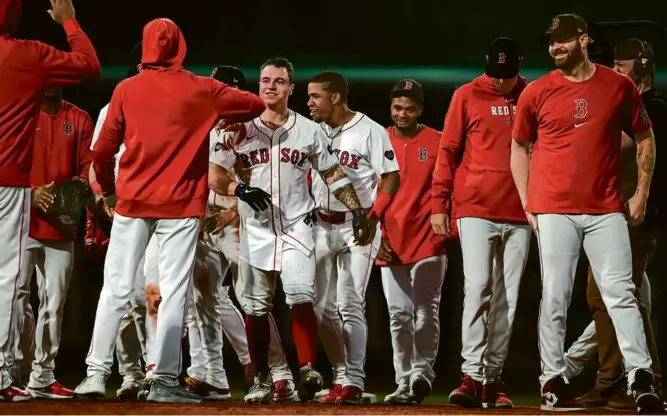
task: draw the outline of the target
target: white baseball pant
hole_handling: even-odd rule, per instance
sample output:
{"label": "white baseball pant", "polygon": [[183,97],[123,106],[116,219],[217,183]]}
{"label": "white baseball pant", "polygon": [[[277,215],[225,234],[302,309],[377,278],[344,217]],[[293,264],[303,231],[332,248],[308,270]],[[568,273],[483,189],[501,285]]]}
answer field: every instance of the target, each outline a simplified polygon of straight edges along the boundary
{"label": "white baseball pant", "polygon": [[123,383],[139,382],[143,380],[145,376],[142,364],[142,360],[147,364],[146,331],[146,307],[145,288],[144,265],[145,255],[139,266],[135,278],[135,291],[130,301],[131,307],[123,316],[116,343],[116,356],[118,361],[119,373],[123,377]]}
{"label": "white baseball pant", "polygon": [[383,290],[388,306],[392,339],[393,359],[397,385],[403,379],[408,380],[413,373],[420,373],[432,382],[435,378],[434,366],[437,354],[440,337],[439,311],[441,292],[447,265],[447,255],[426,258],[412,264],[381,267]]}
{"label": "white baseball pant", "polygon": [[626,218],[620,213],[599,215],[577,215],[541,214],[537,216],[538,230],[537,234],[542,268],[542,300],[539,319],[539,347],[542,364],[542,373],[540,380],[542,387],[552,378],[565,375],[567,370],[564,347],[567,311],[570,303],[574,278],[582,244],[593,270],[593,274],[615,328],[620,349],[628,370],[628,384],[633,385],[636,370],[641,369],[651,372],[651,359],[648,352],[642,320],[634,294],[635,287],[632,281],[632,261]]}
{"label": "white baseball pant", "polygon": [[14,354],[13,350],[15,321],[17,318],[14,311],[18,294],[18,289],[22,264],[25,260],[25,253],[29,230],[30,210],[30,188],[0,187],[0,247],[3,247],[0,251],[0,391],[8,388],[13,382],[10,372],[14,365]]}
{"label": "white baseball pant", "polygon": [[[574,342],[566,352],[567,368],[565,375],[566,378],[571,381],[582,373],[587,362],[595,357],[597,352],[597,344],[595,323],[593,320],[585,329],[578,339]],[[651,291],[650,282],[646,273],[644,271],[641,291],[642,299],[647,309],[649,317],[651,312]]]}
{"label": "white baseball pant", "polygon": [[104,283],[100,297],[90,350],[86,361],[89,375],[102,372],[110,375],[113,349],[122,317],[130,306],[130,300],[134,291],[134,278],[141,259],[144,255],[153,226],[160,252],[159,271],[162,300],[158,317],[155,345],[155,367],[153,371],[153,379],[165,385],[178,386],[179,370],[181,366],[181,351],[180,344],[186,312],[188,291],[192,284],[192,278],[199,227],[199,218],[171,219],[147,219],[126,217],[116,213],[114,217],[104,271]]}
{"label": "white baseball pant", "polygon": [[500,377],[508,351],[518,299],[520,283],[525,268],[530,244],[531,230],[529,225],[510,224],[478,218],[467,217],[457,219],[463,259],[464,279],[464,302],[462,320],[462,373],[480,382],[492,383]]}
{"label": "white baseball pant", "polygon": [[[157,286],[159,285],[159,258],[160,256],[159,247],[154,233],[149,240],[148,245],[145,251],[144,266],[143,270],[145,282],[145,289],[144,294],[145,296],[148,287],[153,284]],[[147,310],[146,321],[146,333],[147,367],[151,365],[155,366],[155,339],[156,329],[150,316],[149,315]],[[151,371],[151,378],[152,376],[152,369]]]}
{"label": "white baseball pant", "polygon": [[364,369],[367,343],[367,327],[365,313],[365,295],[373,264],[381,243],[381,232],[379,222],[373,243],[363,247],[354,244],[354,235],[351,218],[342,224],[332,224],[319,219],[315,227],[315,252],[317,261],[316,284],[317,293],[316,298],[315,311],[318,321],[318,332],[328,357],[333,367],[334,384],[354,386],[363,390],[365,375]]}
{"label": "white baseball pant", "polygon": [[[35,318],[30,303],[30,292],[32,276],[35,271],[38,291],[39,305],[36,324],[27,324],[34,327],[34,340],[35,350],[30,377],[29,386],[36,388],[44,388],[56,381],[54,374],[55,360],[60,345],[63,311],[67,292],[72,276],[74,252],[74,242],[70,241],[46,240],[36,240],[29,237],[26,244],[25,260],[22,265],[21,275],[19,285],[19,294],[14,312],[17,318],[15,322],[15,340],[21,340],[24,329],[24,320]],[[21,342],[16,342],[14,348],[16,363],[26,362],[22,359],[24,347]]]}

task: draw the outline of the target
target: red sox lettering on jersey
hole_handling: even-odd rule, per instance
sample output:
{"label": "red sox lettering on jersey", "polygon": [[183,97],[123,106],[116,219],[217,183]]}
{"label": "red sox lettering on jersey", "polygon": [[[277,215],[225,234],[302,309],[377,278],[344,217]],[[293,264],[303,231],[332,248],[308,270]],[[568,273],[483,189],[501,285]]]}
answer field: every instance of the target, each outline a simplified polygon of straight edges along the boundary
{"label": "red sox lettering on jersey", "polygon": [[244,231],[241,235],[240,257],[257,269],[281,271],[282,242],[289,244],[306,254],[310,254],[314,247],[311,222],[308,217],[316,206],[307,188],[307,177],[311,168],[321,172],[326,172],[338,163],[336,157],[327,150],[326,137],[316,123],[290,110],[287,122],[282,126],[274,130],[265,126],[259,118],[245,124],[248,138],[236,146],[224,145],[220,151],[219,164],[229,171],[238,160],[243,164],[244,172],[237,172],[238,180],[262,189],[271,195],[273,205],[268,209],[257,213],[244,202],[239,201],[239,212],[241,219],[241,226]]}

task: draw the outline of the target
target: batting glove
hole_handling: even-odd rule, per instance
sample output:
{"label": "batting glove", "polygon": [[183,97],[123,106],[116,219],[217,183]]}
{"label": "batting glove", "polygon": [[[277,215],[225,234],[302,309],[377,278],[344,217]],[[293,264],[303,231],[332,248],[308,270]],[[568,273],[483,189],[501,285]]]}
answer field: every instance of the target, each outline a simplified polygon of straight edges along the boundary
{"label": "batting glove", "polygon": [[267,209],[271,204],[271,196],[266,192],[261,189],[255,187],[251,187],[241,183],[239,183],[235,189],[235,196],[250,205],[257,212]]}

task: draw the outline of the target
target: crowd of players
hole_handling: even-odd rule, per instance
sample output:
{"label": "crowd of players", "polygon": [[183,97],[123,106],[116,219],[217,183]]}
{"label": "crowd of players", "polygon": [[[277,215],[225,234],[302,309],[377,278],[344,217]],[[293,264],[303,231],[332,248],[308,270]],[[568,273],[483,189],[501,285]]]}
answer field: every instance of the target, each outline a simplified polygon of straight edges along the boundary
{"label": "crowd of players", "polygon": [[[223,333],[246,369],[247,404],[317,400],[324,403],[359,404],[370,396],[364,394],[366,338],[364,296],[373,263],[379,265],[389,310],[397,389],[383,400],[392,404],[420,404],[431,392],[440,333],[438,311],[447,262],[444,239],[458,239],[462,247],[465,285],[462,331],[463,382],[450,394],[450,402],[464,407],[513,408],[500,383],[530,241],[534,233],[539,242],[543,288],[539,322],[542,409],[568,411],[594,407],[635,408],[641,413],[663,411],[660,368],[650,322],[650,295],[644,270],[660,224],[660,196],[654,190],[655,142],[653,129],[665,121],[667,103],[652,86],[654,67],[651,44],[635,38],[616,45],[614,70],[589,61],[586,21],[573,14],[556,16],[546,34],[556,70],[530,83],[519,74],[523,58],[514,39],[498,38],[490,44],[484,74],[455,91],[441,133],[418,122],[424,105],[422,86],[415,80],[400,80],[390,94],[393,125],[386,129],[347,105],[348,83],[338,72],[321,72],[308,85],[310,120],[288,108],[295,68],[284,58],[269,59],[260,68],[259,96],[246,92],[245,75],[235,67],[218,67],[210,77],[198,77],[181,68],[186,49],[183,34],[173,21],[159,18],[147,24],[137,52],[141,57],[100,113],[95,129],[88,114],[62,99],[61,86],[95,77],[101,70],[93,46],[76,22],[71,0],[52,0],[51,17],[65,28],[72,51],[63,53],[43,44],[12,39],[20,8],[19,0],[0,0],[0,51],[6,59],[0,69],[4,79],[16,80],[0,92],[0,236],[5,247],[1,266],[0,401],[105,396],[115,349],[123,382],[117,397],[179,404],[231,398],[222,358]],[[62,314],[72,267],[75,228],[54,225],[46,214],[54,203],[53,185],[74,178],[92,186],[100,208],[88,213],[86,249],[105,255],[104,277],[87,364],[87,377],[73,391],[58,383],[53,372],[59,344]],[[564,351],[565,320],[581,245],[591,262],[587,295],[595,319],[569,351]],[[289,369],[271,313],[277,278],[283,282],[300,369],[297,382]],[[598,351],[601,366],[595,389],[580,398],[572,397],[568,383]],[[329,390],[314,363],[318,335],[334,370]],[[182,336],[188,335],[191,361],[185,387],[180,386]],[[36,323],[28,301],[30,281],[36,271],[40,303]],[[636,157],[623,175],[621,153],[636,147]],[[246,318],[229,298],[232,287]]]}

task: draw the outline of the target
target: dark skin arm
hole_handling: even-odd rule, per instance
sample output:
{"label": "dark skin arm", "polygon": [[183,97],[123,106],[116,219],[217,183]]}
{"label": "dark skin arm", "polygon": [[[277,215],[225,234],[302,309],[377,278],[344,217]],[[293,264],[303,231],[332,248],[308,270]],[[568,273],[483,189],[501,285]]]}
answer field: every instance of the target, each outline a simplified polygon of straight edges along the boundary
{"label": "dark skin arm", "polygon": [[[400,186],[400,175],[398,171],[386,173],[381,176],[381,180],[379,184],[379,191],[384,192],[392,196],[395,196]],[[383,236],[377,258],[387,262],[392,262],[394,259],[394,253],[388,240]]]}

